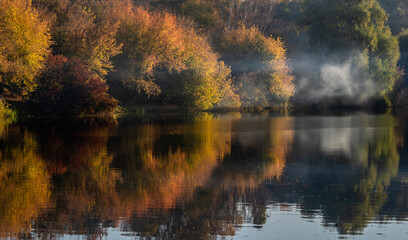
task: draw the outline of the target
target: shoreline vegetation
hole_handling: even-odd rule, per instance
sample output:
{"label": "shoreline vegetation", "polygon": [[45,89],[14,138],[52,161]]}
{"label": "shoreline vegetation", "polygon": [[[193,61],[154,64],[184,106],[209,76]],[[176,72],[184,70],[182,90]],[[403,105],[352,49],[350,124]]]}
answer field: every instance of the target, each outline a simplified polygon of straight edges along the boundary
{"label": "shoreline vegetation", "polygon": [[[0,0],[0,118],[12,121],[18,115],[24,118],[47,117],[51,118],[81,116],[120,116],[126,114],[143,114],[147,111],[181,111],[185,110],[218,112],[271,110],[276,111],[316,111],[341,108],[352,109],[384,109],[389,107],[404,108],[408,106],[408,80],[404,72],[408,65],[408,25],[403,19],[408,17],[408,8],[402,0],[367,0],[354,1],[340,0],[285,0],[273,1],[265,0],[249,1],[227,0],[149,0]],[[407,14],[396,9],[406,9]]]}

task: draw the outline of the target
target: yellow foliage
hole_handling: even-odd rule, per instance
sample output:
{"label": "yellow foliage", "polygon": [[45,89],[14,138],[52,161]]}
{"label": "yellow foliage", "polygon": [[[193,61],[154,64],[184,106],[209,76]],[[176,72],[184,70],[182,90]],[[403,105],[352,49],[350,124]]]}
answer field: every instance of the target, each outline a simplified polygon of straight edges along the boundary
{"label": "yellow foliage", "polygon": [[235,29],[226,29],[224,33],[219,47],[227,64],[231,65],[233,75],[235,75],[235,85],[240,87],[240,94],[245,106],[269,106],[277,103],[272,101],[280,101],[287,102],[290,97],[294,95],[295,87],[293,82],[294,78],[291,74],[291,68],[287,65],[286,52],[283,43],[280,38],[275,39],[271,37],[266,37],[255,27],[247,28],[242,25]]}
{"label": "yellow foliage", "polygon": [[[157,79],[169,85],[168,89],[164,89],[167,98],[182,98],[187,105],[194,108],[204,110],[218,106],[239,107],[239,98],[232,89],[230,77],[230,70],[223,62],[219,60],[219,56],[213,52],[211,47],[206,38],[198,34],[189,21],[177,19],[175,15],[167,12],[161,12],[149,11],[143,7],[134,7],[130,4],[125,4],[115,13],[121,20],[117,40],[123,44],[123,52],[116,60],[118,71],[112,75],[118,79],[129,89],[144,93],[149,97],[163,93]],[[161,80],[160,75],[164,75]]]}
{"label": "yellow foliage", "polygon": [[114,67],[110,59],[120,53],[121,45],[116,43],[116,35],[120,21],[114,18],[110,18],[110,15],[105,12],[94,12],[98,10],[98,3],[92,2],[76,1],[74,0],[67,4],[63,1],[59,1],[55,3],[58,7],[48,7],[48,9],[55,9],[50,14],[55,14],[57,19],[63,19],[63,21],[53,21],[52,28],[52,36],[54,41],[54,54],[61,54],[69,58],[81,58],[96,75],[103,78]]}
{"label": "yellow foliage", "polygon": [[118,74],[120,79],[129,88],[145,92],[148,96],[152,95],[156,95],[161,92],[156,83],[152,81],[155,68],[165,68],[171,71],[180,71],[186,68],[183,60],[184,42],[182,29],[178,26],[176,17],[168,13],[149,12],[148,10],[142,7],[134,7],[131,5],[124,5],[124,14],[118,14],[121,24],[117,36],[118,41],[123,44],[122,54],[117,58]]}
{"label": "yellow foliage", "polygon": [[[251,119],[250,123],[256,124],[260,123],[262,128],[266,129],[265,134],[256,134],[241,141],[238,136],[247,136],[251,131],[237,132],[236,127],[244,128],[248,125],[247,118],[242,118],[240,113],[217,116],[202,112],[190,122],[171,124],[148,124],[117,127],[110,125],[103,125],[84,130],[77,130],[73,133],[51,129],[36,136],[27,132],[9,132],[2,138],[22,136],[16,145],[12,143],[0,151],[0,188],[3,194],[0,198],[0,233],[28,233],[33,228],[45,226],[50,230],[40,237],[45,237],[49,234],[61,233],[89,234],[89,218],[99,222],[111,222],[115,227],[120,223],[129,224],[135,217],[143,218],[153,213],[161,213],[165,215],[177,206],[186,211],[186,214],[208,214],[208,207],[214,208],[214,204],[224,195],[254,191],[263,181],[280,176],[286,163],[286,157],[293,140],[293,118],[286,117]],[[261,158],[254,160],[243,159],[243,164],[239,158],[230,157],[233,144],[242,149],[255,147]],[[213,201],[206,202],[209,206],[187,207],[197,203],[197,189],[212,193]],[[230,230],[234,231],[235,227],[228,222],[222,225]],[[238,214],[237,218],[242,220],[242,216]]]}
{"label": "yellow foliage", "polygon": [[232,108],[240,106],[239,98],[240,97],[233,92],[230,76],[230,69],[222,61],[218,61],[219,56],[212,51],[211,47],[205,38],[199,35],[191,28],[184,28],[184,39],[186,47],[185,55],[187,56],[186,65],[188,70],[187,70],[182,74],[184,82],[184,94],[188,100],[187,102],[194,108],[204,110],[213,108],[214,106],[223,107],[228,107]]}
{"label": "yellow foliage", "polygon": [[48,26],[41,18],[35,9],[31,8],[31,1],[23,0],[0,0],[0,83],[2,88],[6,88],[17,94],[22,94],[28,91],[32,91],[36,85],[34,79],[35,75],[39,72],[43,65],[45,58],[49,52],[50,38]]}
{"label": "yellow foliage", "polygon": [[36,152],[36,143],[31,134],[25,133],[21,140],[25,144],[13,146],[8,146],[0,152],[0,189],[1,193],[0,200],[0,231],[3,233],[7,232],[11,234],[27,233],[31,231],[31,222],[41,213],[41,209],[48,207],[50,200],[50,177],[44,162]]}

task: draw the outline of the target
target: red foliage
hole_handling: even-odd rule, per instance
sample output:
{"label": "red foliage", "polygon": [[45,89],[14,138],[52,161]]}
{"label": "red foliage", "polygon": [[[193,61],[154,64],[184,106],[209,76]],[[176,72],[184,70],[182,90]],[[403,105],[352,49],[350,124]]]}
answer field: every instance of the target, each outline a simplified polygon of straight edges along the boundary
{"label": "red foliage", "polygon": [[108,94],[108,87],[105,81],[89,71],[85,63],[79,59],[68,60],[65,56],[54,56],[50,55],[47,60],[46,66],[39,78],[39,83],[37,88],[32,97],[37,104],[39,110],[50,112],[54,114],[70,115],[88,114],[111,111],[116,105],[116,101]]}

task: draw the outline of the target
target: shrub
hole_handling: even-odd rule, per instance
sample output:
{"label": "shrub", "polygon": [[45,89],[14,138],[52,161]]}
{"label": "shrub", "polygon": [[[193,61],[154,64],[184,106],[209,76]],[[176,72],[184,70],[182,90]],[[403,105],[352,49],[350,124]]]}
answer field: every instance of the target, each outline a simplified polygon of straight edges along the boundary
{"label": "shrub", "polygon": [[62,56],[52,56],[51,54],[48,58],[46,67],[38,79],[39,85],[32,95],[32,98],[37,105],[39,111],[46,112],[50,112],[54,114],[63,115],[72,114],[70,115],[90,114],[111,111],[116,106],[116,102],[108,93],[108,86],[102,79],[92,74],[84,62],[78,59],[70,60]]}
{"label": "shrub", "polygon": [[9,108],[8,104],[6,103],[4,99],[0,99],[0,127],[6,124],[13,122],[17,119],[17,115],[15,111]]}

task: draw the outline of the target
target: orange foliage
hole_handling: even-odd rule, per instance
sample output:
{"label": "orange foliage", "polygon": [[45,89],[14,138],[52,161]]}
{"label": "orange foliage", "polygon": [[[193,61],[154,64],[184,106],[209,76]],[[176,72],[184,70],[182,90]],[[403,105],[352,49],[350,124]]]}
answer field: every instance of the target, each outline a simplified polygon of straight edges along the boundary
{"label": "orange foliage", "polygon": [[133,7],[130,3],[123,6],[123,14],[117,12],[117,16],[122,21],[117,34],[118,41],[123,44],[122,53],[117,60],[119,78],[129,88],[144,92],[148,95],[158,95],[161,91],[158,85],[152,81],[155,68],[164,68],[170,71],[180,71],[185,69],[183,54],[184,47],[183,31],[178,25],[176,17],[168,13],[150,12],[142,7]]}
{"label": "orange foliage", "polygon": [[273,162],[273,167],[268,169],[269,174],[268,172],[267,176],[274,177],[279,179],[281,175],[286,164],[287,155],[291,149],[292,144],[294,135],[293,124],[295,119],[291,117],[276,117],[271,119],[270,124],[269,134],[269,138],[270,145],[265,149],[266,153],[265,155]]}
{"label": "orange foliage", "polygon": [[[293,137],[292,127],[293,119],[287,117],[266,119],[260,118],[258,121],[267,132],[267,136],[255,134],[255,138],[234,139],[234,125],[243,121],[240,114],[233,114],[220,117],[215,117],[209,114],[201,114],[193,122],[173,125],[149,124],[118,128],[113,125],[103,125],[84,130],[78,130],[73,133],[68,131],[61,135],[53,128],[49,133],[38,136],[41,145],[35,144],[34,136],[26,135],[26,150],[14,149],[16,158],[23,168],[13,168],[19,164],[6,161],[0,162],[1,166],[0,176],[12,187],[0,186],[4,191],[5,198],[0,198],[1,202],[11,201],[16,207],[13,223],[19,227],[18,232],[25,226],[29,229],[30,219],[39,226],[45,221],[51,233],[55,229],[63,229],[66,233],[87,234],[90,217],[102,222],[111,221],[114,226],[135,217],[144,217],[153,212],[166,215],[177,206],[184,207],[195,203],[197,188],[211,192],[210,207],[217,203],[224,192],[228,195],[235,192],[255,191],[259,184],[268,179],[277,178],[281,175]],[[251,163],[249,170],[238,162],[231,164],[223,162],[231,153],[232,143],[241,148],[254,147],[263,158]],[[223,215],[211,222],[207,230],[218,229],[218,234],[234,235],[235,225],[230,221],[243,222],[242,216]],[[26,167],[34,174],[30,178],[30,189],[13,185],[13,181],[7,179],[10,172],[25,171]],[[187,213],[193,215],[206,214],[208,209],[195,207]],[[2,227],[2,219],[8,215],[0,211],[0,230],[4,233],[9,230]],[[58,186],[52,188],[51,175],[60,179]],[[107,139],[112,135],[121,137],[112,142]],[[12,196],[19,196],[21,190],[23,202]],[[94,233],[103,235],[103,230],[98,228]],[[256,140],[258,136],[262,136],[261,143]],[[34,154],[34,149],[41,154]],[[232,200],[228,204],[234,204]]]}
{"label": "orange foliage", "polygon": [[[137,145],[141,147],[140,156],[143,163],[143,168],[136,170],[140,176],[136,179],[140,190],[131,195],[133,204],[133,209],[136,214],[142,214],[152,209],[156,209],[162,211],[174,208],[177,202],[183,202],[191,200],[195,188],[206,185],[213,171],[218,164],[218,160],[222,160],[225,154],[229,154],[231,146],[230,120],[216,119],[209,118],[207,115],[197,119],[193,125],[187,128],[183,126],[173,126],[169,128],[162,129],[158,126],[143,126],[141,133],[137,140]],[[185,150],[179,148],[166,152],[156,153],[154,147],[158,137],[163,134],[169,134],[170,132],[185,135]]]}
{"label": "orange foliage", "polygon": [[228,107],[239,107],[239,98],[234,92],[231,86],[230,75],[230,69],[224,63],[219,61],[219,56],[213,52],[211,47],[206,38],[196,32],[192,23],[184,19],[177,19],[175,15],[167,12],[150,11],[143,7],[135,7],[127,2],[115,8],[113,15],[121,21],[117,36],[118,42],[123,44],[122,54],[116,58],[117,71],[111,74],[112,79],[120,82],[128,90],[135,90],[140,94],[144,94],[148,97],[162,94],[169,100],[182,102],[191,107],[204,110],[217,106]]}

